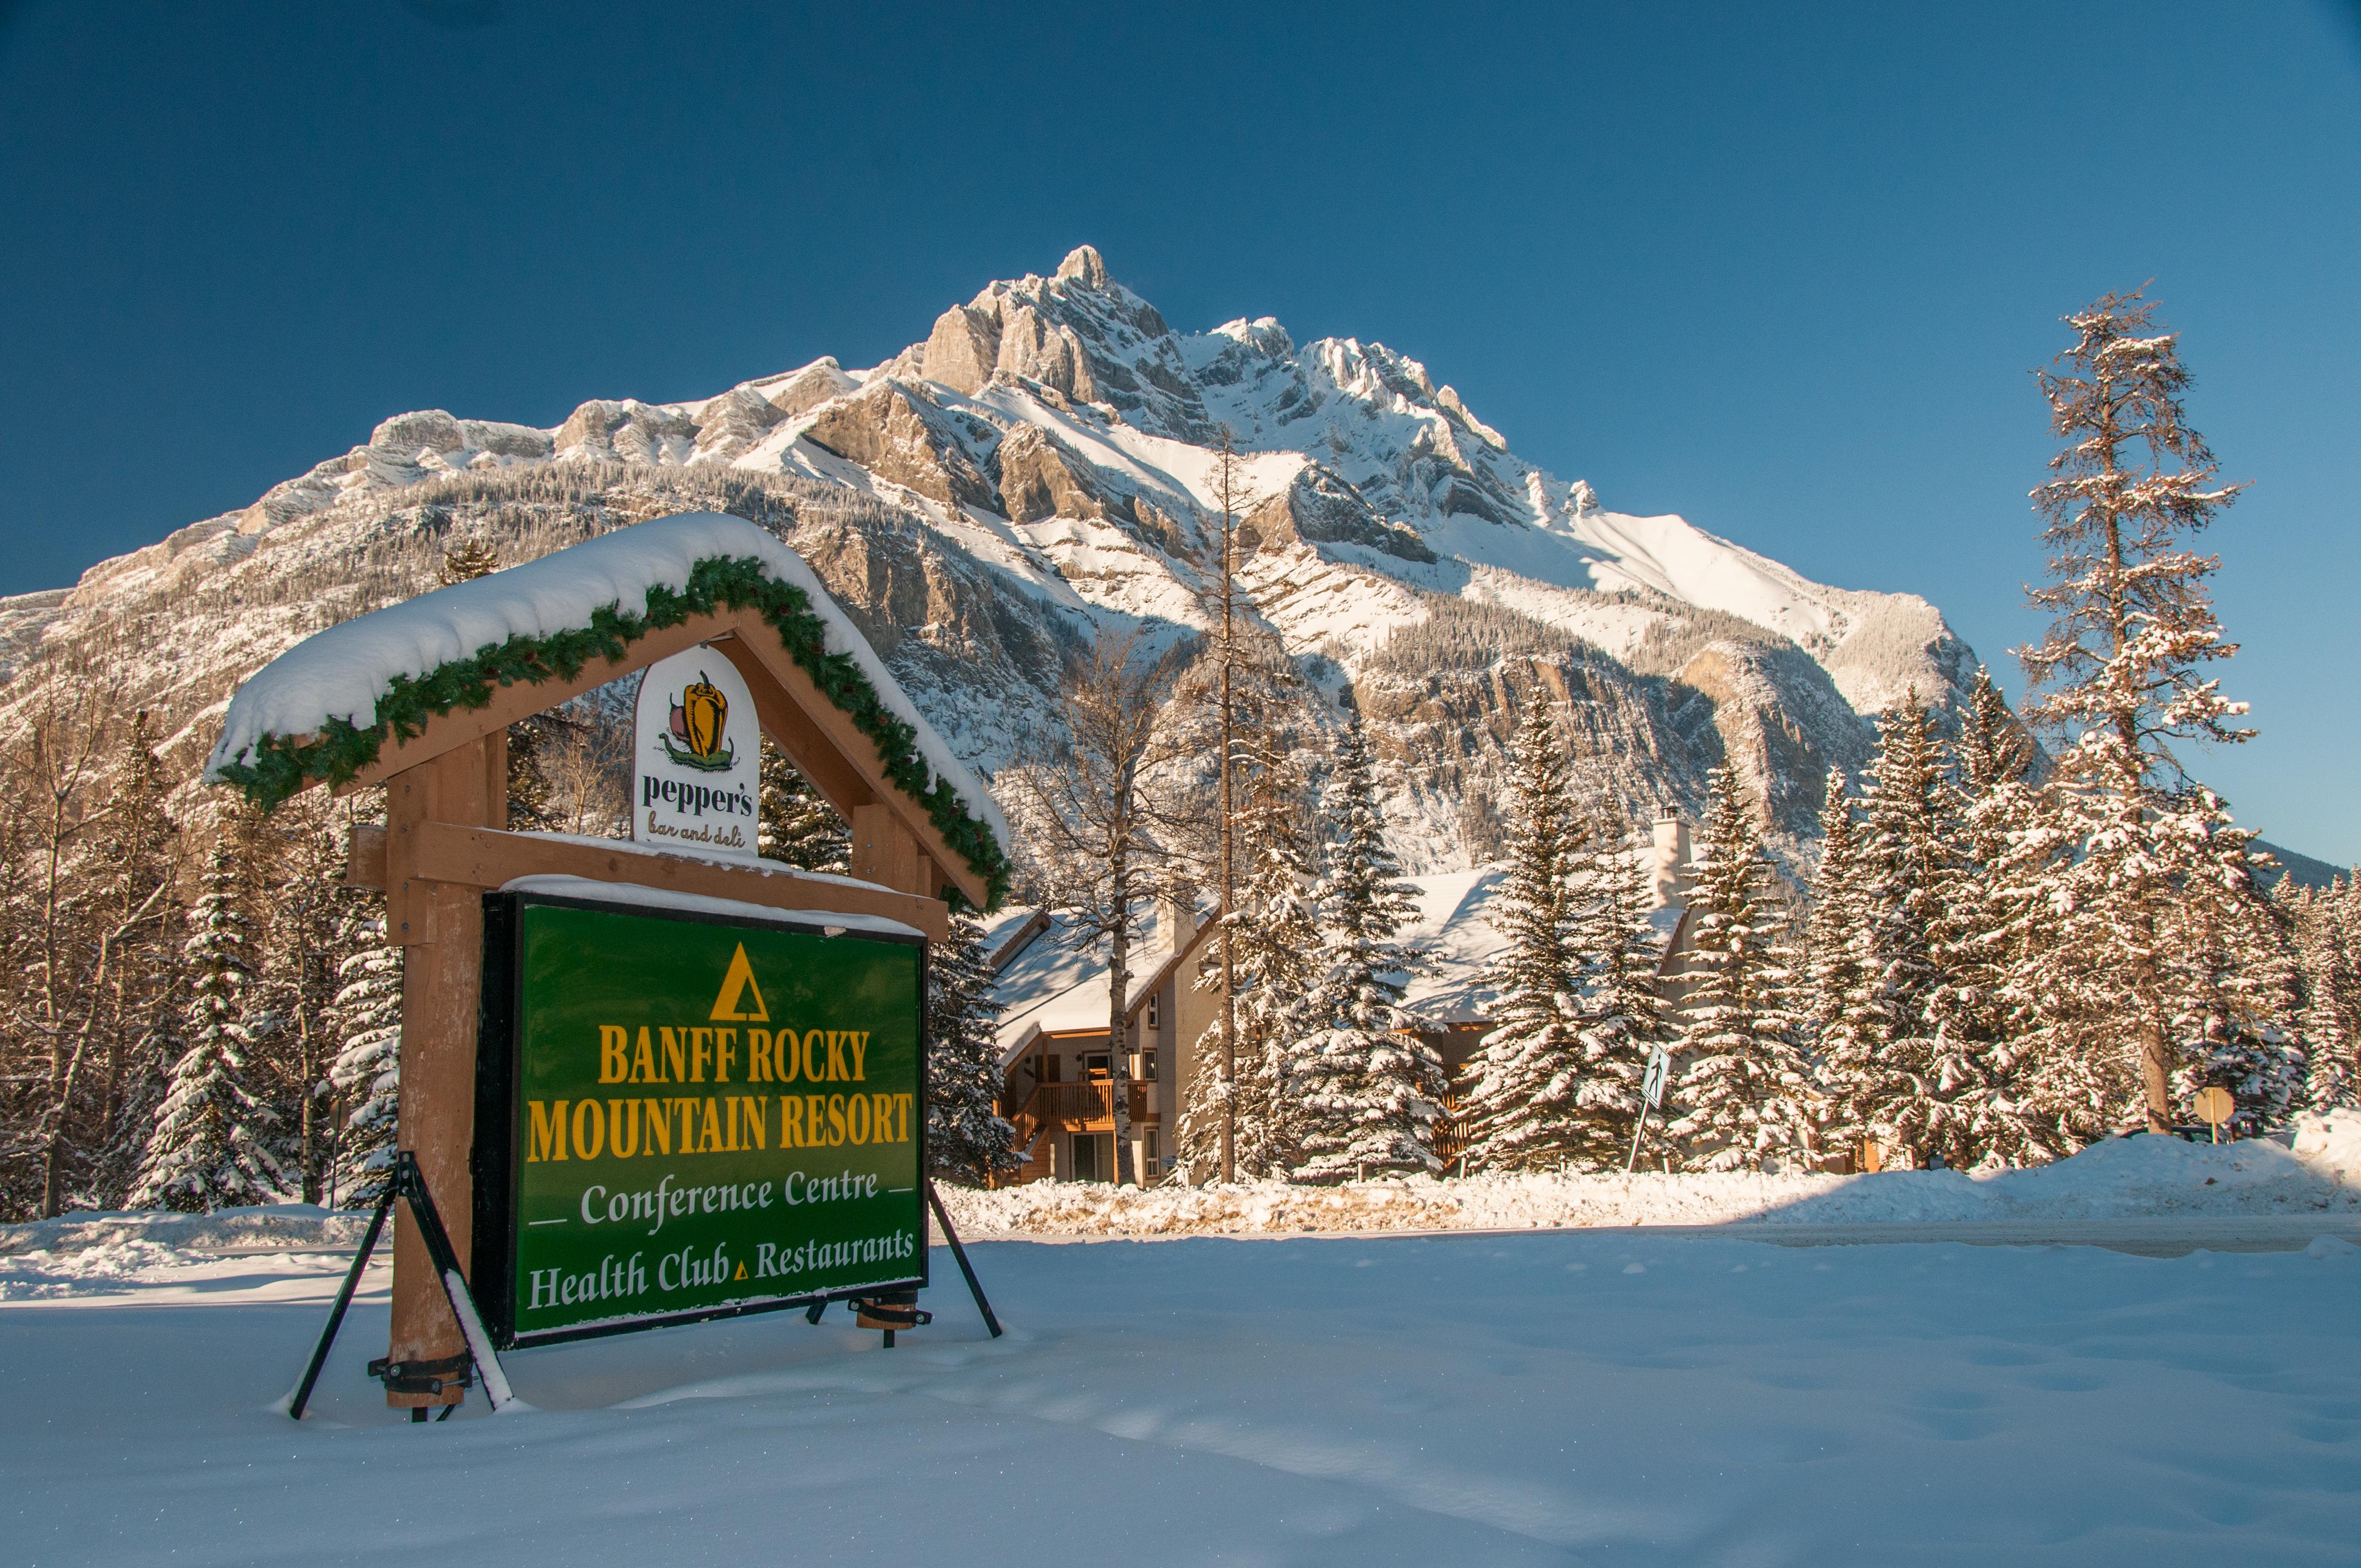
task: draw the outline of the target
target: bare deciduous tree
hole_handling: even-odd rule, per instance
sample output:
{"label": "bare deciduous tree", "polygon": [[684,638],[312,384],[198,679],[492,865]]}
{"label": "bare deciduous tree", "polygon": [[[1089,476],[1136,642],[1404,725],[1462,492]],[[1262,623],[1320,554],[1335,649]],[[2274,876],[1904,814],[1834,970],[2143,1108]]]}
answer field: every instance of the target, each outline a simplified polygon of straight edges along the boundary
{"label": "bare deciduous tree", "polygon": [[1142,909],[1159,889],[1169,854],[1170,835],[1180,814],[1150,786],[1153,774],[1178,758],[1179,730],[1167,722],[1167,705],[1186,651],[1175,647],[1158,652],[1136,631],[1103,634],[1070,665],[1061,686],[1061,732],[1007,773],[1010,793],[1038,849],[1051,901],[1071,915],[1077,938],[1109,941],[1108,1010],[1117,1184],[1133,1182],[1126,1014],[1132,943],[1137,935]]}

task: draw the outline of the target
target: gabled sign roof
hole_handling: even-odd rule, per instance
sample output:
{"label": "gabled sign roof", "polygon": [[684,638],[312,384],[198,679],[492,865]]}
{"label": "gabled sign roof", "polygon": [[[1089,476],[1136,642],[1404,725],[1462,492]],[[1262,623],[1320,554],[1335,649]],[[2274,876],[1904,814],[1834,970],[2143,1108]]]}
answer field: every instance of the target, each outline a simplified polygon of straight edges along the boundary
{"label": "gabled sign roof", "polygon": [[971,904],[988,908],[1006,888],[1005,821],[990,795],[929,726],[801,557],[757,524],[720,513],[692,513],[640,523],[487,576],[440,589],[319,632],[265,665],[234,696],[204,777],[237,787],[264,810],[315,783],[345,787],[375,783],[688,647],[711,641],[750,680],[765,730],[849,820],[855,807],[884,803]]}

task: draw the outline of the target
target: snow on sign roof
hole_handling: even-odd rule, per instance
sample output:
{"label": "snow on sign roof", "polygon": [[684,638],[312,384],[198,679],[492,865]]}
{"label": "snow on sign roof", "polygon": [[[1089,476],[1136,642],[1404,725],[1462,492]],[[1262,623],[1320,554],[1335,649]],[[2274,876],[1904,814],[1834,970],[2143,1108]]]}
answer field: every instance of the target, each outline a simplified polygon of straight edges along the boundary
{"label": "snow on sign roof", "polygon": [[[602,623],[641,627],[656,622],[657,600],[675,607],[699,572],[747,562],[768,581],[798,590],[819,623],[825,653],[848,659],[884,709],[912,731],[911,747],[932,780],[910,793],[924,798],[933,786],[946,787],[989,839],[983,858],[997,864],[1008,829],[995,801],[935,732],[803,559],[765,530],[745,520],[719,513],[691,513],[642,522],[487,576],[442,588],[327,629],[280,655],[243,685],[229,706],[223,733],[206,764],[205,779],[237,785],[268,804],[330,773],[336,760],[323,754],[331,742],[345,740],[373,757],[378,739],[401,707],[445,713],[462,703],[437,691],[437,676],[518,643],[579,634]],[[944,827],[955,846],[973,837]]]}

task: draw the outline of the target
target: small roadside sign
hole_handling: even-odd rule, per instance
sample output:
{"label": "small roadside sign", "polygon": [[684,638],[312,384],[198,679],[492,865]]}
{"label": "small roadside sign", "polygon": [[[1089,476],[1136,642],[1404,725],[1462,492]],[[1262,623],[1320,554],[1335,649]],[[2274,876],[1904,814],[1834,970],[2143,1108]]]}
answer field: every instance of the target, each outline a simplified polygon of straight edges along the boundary
{"label": "small roadside sign", "polygon": [[2235,1113],[2235,1102],[2230,1091],[2221,1086],[2210,1086],[2198,1092],[2194,1099],[2194,1108],[2199,1117],[2212,1128],[2213,1141],[2218,1144],[2221,1126],[2232,1120]]}
{"label": "small roadside sign", "polygon": [[1669,1062],[1667,1053],[1660,1046],[1652,1050],[1643,1080],[1643,1096],[1648,1106],[1653,1109],[1661,1108],[1668,1073]]}

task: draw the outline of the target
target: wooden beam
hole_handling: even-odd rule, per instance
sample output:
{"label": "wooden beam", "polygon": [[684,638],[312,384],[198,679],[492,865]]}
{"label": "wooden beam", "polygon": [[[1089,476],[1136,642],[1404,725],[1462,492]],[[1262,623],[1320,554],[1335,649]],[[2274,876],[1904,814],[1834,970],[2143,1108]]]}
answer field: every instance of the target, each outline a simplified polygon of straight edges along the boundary
{"label": "wooden beam", "polygon": [[850,862],[853,876],[906,893],[929,897],[934,895],[917,841],[903,828],[890,807],[882,803],[858,808],[851,817]]}
{"label": "wooden beam", "polygon": [[743,636],[730,636],[712,645],[746,679],[763,731],[849,824],[854,811],[875,801],[878,795],[870,780],[838,748],[838,741],[778,684],[765,663],[750,649]]}
{"label": "wooden beam", "polygon": [[935,862],[977,909],[984,906],[986,893],[983,880],[948,845],[921,804],[887,781],[877,747],[852,724],[851,718],[835,707],[782,647],[776,632],[756,612],[741,612],[740,644],[832,744],[832,749],[856,767],[878,803],[882,803],[926,856]]}
{"label": "wooden beam", "polygon": [[628,646],[621,661],[593,660],[571,682],[554,675],[546,681],[495,688],[485,707],[473,709],[460,708],[430,719],[417,737],[382,749],[377,761],[335,791],[339,796],[390,779],[397,773],[498,731],[504,734],[508,726],[635,672],[658,660],[737,630],[736,614],[695,617],[679,626],[653,630]]}
{"label": "wooden beam", "polygon": [[383,892],[387,883],[387,850],[388,830],[383,825],[356,823],[349,830],[344,883],[347,887]]}
{"label": "wooden beam", "polygon": [[942,902],[881,887],[866,887],[769,862],[733,863],[697,859],[616,840],[566,839],[428,821],[415,830],[419,847],[412,874],[424,881],[469,890],[469,897],[527,875],[563,875],[734,900],[771,908],[882,916],[906,924],[939,942],[948,935],[948,910]]}
{"label": "wooden beam", "polygon": [[[469,1266],[473,1208],[470,1168],[482,952],[481,899],[475,889],[423,879],[418,863],[432,829],[451,823],[481,823],[505,809],[504,789],[496,798],[487,755],[494,749],[480,737],[404,773],[389,786],[389,912],[398,893],[409,929],[395,936],[404,946],[399,1146],[412,1150],[464,1268]],[[389,1358],[401,1362],[436,1361],[465,1353],[465,1343],[414,1223],[396,1225]],[[439,1395],[387,1392],[388,1403],[398,1408],[457,1403],[462,1392],[455,1387]]]}

